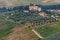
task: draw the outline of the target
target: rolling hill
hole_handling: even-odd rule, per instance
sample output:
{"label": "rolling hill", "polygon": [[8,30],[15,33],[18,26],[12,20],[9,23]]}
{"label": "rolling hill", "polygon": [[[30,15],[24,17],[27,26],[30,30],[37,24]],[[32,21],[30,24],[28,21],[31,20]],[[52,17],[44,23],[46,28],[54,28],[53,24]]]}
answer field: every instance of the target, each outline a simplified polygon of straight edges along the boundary
{"label": "rolling hill", "polygon": [[0,0],[0,7],[4,6],[9,7],[11,7],[19,5],[23,5],[33,3],[33,4],[37,4],[48,5],[56,4],[60,4],[60,0]]}

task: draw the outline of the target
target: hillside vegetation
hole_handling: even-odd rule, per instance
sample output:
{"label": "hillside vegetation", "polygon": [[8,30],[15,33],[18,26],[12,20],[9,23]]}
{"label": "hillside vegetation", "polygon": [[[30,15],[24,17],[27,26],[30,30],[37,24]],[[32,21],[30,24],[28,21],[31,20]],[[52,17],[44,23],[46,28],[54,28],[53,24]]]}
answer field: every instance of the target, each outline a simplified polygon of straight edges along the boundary
{"label": "hillside vegetation", "polygon": [[[31,10],[32,11],[28,10],[28,12],[24,12],[23,10],[24,10],[24,7],[21,10],[13,10],[13,11],[2,12],[0,13],[0,39],[3,40],[7,39],[8,40],[9,39],[9,40],[11,39],[11,40],[14,39],[15,40],[16,39],[16,40],[20,40],[21,37],[21,40],[25,40],[26,39],[26,40],[29,40],[30,39],[30,40],[37,40],[39,38],[32,32],[30,28],[33,28],[38,25],[40,26],[44,24],[52,23],[52,22],[58,22],[59,20],[56,20],[56,18],[55,17],[58,16],[59,17],[58,19],[60,18],[60,15],[58,15],[58,13],[56,14],[56,13],[49,12],[50,11],[42,10],[42,11],[35,11],[35,10]],[[41,35],[43,35],[43,36],[49,36],[50,35],[50,32],[51,32],[51,34],[53,33],[54,34],[55,32],[59,32],[60,29],[57,28],[60,28],[60,27],[59,27],[60,25],[59,25],[60,23],[57,24],[57,23],[56,23],[56,25],[54,25],[50,27],[49,25],[48,25],[43,28],[42,26],[41,28],[36,28],[36,31],[40,33],[40,31],[41,31]],[[42,16],[40,15],[41,12],[47,15]],[[49,34],[45,35],[46,34],[46,29],[48,33]],[[53,15],[54,16],[54,18],[50,16]],[[43,31],[44,33],[42,33]],[[55,27],[52,27],[55,26]],[[59,26],[57,27],[57,26]],[[50,30],[48,31],[48,30]],[[49,32],[49,31],[51,31]],[[56,27],[56,28],[55,27]],[[56,29],[56,30],[55,29]],[[42,31],[41,30],[42,30]],[[55,31],[54,30],[55,30]],[[45,33],[45,34],[44,33]],[[11,38],[12,37],[12,38]],[[9,38],[10,38],[10,39]]]}
{"label": "hillside vegetation", "polygon": [[56,23],[49,24],[44,26],[39,27],[35,29],[39,34],[46,38],[47,37],[52,36],[50,35],[54,35],[60,33],[60,22],[56,22]]}

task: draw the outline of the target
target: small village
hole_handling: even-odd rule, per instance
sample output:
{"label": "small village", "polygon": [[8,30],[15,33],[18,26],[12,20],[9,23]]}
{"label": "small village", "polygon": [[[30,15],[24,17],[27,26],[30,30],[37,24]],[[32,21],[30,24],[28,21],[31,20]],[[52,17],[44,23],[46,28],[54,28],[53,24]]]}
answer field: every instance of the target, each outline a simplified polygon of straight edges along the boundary
{"label": "small village", "polygon": [[[39,6],[35,4],[30,4],[30,5],[26,7],[27,6],[22,6],[9,9],[11,8],[6,9],[9,11],[7,11],[1,12],[1,9],[0,12],[0,24],[1,28],[0,31],[1,29],[0,33],[0,37],[1,39],[0,40],[46,40],[50,39],[51,40],[50,38],[53,38],[53,36],[58,35],[60,32],[60,14],[57,12],[60,10],[47,10],[43,9]],[[16,10],[17,9],[19,10]],[[5,35],[6,35],[6,36],[5,37]]]}
{"label": "small village", "polygon": [[[48,23],[50,21],[50,22],[59,21],[60,20],[60,16],[51,12],[52,11],[44,10],[42,8],[35,5],[35,4],[30,4],[30,6],[28,7],[29,10],[27,10],[26,9],[25,10],[23,9],[23,10],[17,10],[17,12],[21,12],[21,13],[24,13],[22,14],[22,18],[23,16],[27,16],[24,18],[29,17],[30,14],[33,19],[33,16],[35,16],[36,20],[38,20],[38,18],[36,18],[36,16],[40,16],[40,18],[39,19],[41,19],[41,21],[35,21],[38,24],[38,23],[41,23],[42,21]],[[13,17],[15,16],[15,12],[12,13],[9,13],[9,16],[7,16],[7,19],[11,18],[11,19],[15,19],[11,17],[10,16],[13,16]],[[18,18],[16,19],[16,21],[19,21],[20,19],[19,18],[20,16],[19,15],[21,15],[20,13],[17,13],[17,15],[19,16]],[[33,14],[31,15],[31,14]],[[36,15],[36,14],[38,14]],[[32,16],[32,15],[34,15]],[[18,15],[19,14],[19,15]],[[17,16],[16,16],[17,17]],[[42,19],[41,18],[42,18]],[[28,19],[27,19],[28,20]],[[35,19],[34,20],[35,20]],[[30,20],[31,21],[31,20]]]}

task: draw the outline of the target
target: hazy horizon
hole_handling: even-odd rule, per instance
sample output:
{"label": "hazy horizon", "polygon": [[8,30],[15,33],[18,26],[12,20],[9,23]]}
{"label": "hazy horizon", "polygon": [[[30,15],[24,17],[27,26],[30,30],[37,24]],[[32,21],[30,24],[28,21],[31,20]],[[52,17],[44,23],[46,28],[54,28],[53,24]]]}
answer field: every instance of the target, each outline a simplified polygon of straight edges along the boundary
{"label": "hazy horizon", "polygon": [[5,7],[3,6],[7,7],[11,7],[19,5],[23,5],[32,3],[35,4],[48,5],[56,4],[60,4],[60,0],[0,0],[0,7]]}

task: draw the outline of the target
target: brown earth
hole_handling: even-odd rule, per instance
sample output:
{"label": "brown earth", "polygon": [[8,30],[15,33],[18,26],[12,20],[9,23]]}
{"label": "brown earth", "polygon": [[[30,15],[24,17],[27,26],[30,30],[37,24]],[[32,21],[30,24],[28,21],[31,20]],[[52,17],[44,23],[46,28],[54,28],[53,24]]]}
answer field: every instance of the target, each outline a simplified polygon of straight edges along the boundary
{"label": "brown earth", "polygon": [[17,27],[13,29],[13,32],[8,35],[5,39],[8,40],[37,40],[39,38],[32,32],[33,31],[26,27]]}

